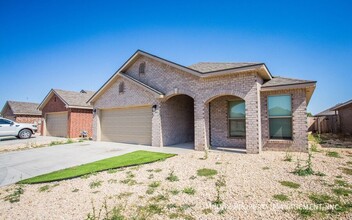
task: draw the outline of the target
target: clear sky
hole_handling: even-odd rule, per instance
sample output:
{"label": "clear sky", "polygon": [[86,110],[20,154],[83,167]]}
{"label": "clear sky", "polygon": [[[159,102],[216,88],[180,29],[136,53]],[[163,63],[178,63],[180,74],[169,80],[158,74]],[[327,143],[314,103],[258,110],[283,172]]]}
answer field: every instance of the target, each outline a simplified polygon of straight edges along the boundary
{"label": "clear sky", "polygon": [[51,88],[56,88],[79,91],[80,89],[97,90],[138,48],[183,65],[188,65],[202,61],[235,62],[265,62],[273,75],[314,80],[318,81],[316,89],[308,108],[313,114],[338,103],[352,99],[352,75],[350,69],[352,62],[352,1],[204,1],[126,1],[52,0],[36,1],[0,0],[0,106],[8,100],[41,102]]}

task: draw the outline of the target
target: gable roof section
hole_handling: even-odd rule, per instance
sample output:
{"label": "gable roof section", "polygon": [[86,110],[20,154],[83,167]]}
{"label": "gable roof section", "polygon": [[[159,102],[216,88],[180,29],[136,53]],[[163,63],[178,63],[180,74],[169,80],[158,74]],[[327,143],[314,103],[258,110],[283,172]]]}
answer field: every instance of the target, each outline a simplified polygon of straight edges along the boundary
{"label": "gable roof section", "polygon": [[156,95],[157,98],[163,98],[164,94],[161,92],[141,82],[130,76],[123,74],[118,74],[118,76],[120,76],[125,79],[126,79],[131,82],[135,84],[143,87],[149,91]]}
{"label": "gable roof section", "polygon": [[111,85],[117,77],[132,65],[139,57],[144,56],[157,61],[186,72],[195,76],[202,78],[212,77],[217,76],[229,74],[233,74],[247,71],[251,71],[256,70],[264,79],[268,80],[272,78],[271,74],[265,64],[261,63],[250,65],[238,65],[234,67],[234,63],[230,68],[223,67],[227,69],[220,68],[220,65],[217,65],[217,68],[211,68],[214,70],[207,72],[203,72],[199,71],[196,67],[187,67],[173,62],[160,57],[154,55],[141,50],[137,50],[110,78],[87,102],[95,102],[96,98],[100,96],[101,92]]}
{"label": "gable roof section", "polygon": [[43,113],[41,111],[37,109],[39,105],[38,103],[25,102],[13,101],[7,101],[3,108],[1,112],[3,114],[4,111],[7,105],[11,109],[14,115],[32,115],[39,116]]}
{"label": "gable roof section", "polygon": [[269,81],[265,82],[261,87],[261,91],[268,91],[290,89],[301,88],[305,88],[306,90],[306,98],[307,106],[312,96],[316,86],[316,81],[306,80],[297,79],[280,77],[274,77]]}
{"label": "gable roof section", "polygon": [[343,103],[341,103],[331,108],[331,109],[336,110],[341,109],[339,108],[344,107],[350,104],[352,104],[352,99]]}
{"label": "gable roof section", "polygon": [[87,102],[90,98],[95,92],[93,91],[87,91],[83,90],[80,92],[73,91],[69,91],[58,89],[51,89],[38,108],[41,111],[53,95],[55,95],[60,98],[60,99],[66,106],[66,108],[77,108],[88,109],[92,109],[92,106],[88,103]]}
{"label": "gable roof section", "polygon": [[263,65],[263,63],[253,63],[245,62],[231,63],[213,62],[198,62],[200,63],[193,64],[190,66],[188,67],[204,74],[222,70],[234,69],[237,68],[253,66],[259,65]]}

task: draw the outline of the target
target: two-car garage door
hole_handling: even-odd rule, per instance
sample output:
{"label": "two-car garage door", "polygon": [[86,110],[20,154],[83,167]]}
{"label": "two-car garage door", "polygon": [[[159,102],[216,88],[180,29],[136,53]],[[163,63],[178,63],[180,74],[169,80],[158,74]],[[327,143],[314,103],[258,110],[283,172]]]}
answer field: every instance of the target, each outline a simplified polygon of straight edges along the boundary
{"label": "two-car garage door", "polygon": [[68,112],[57,112],[53,113],[47,113],[46,116],[46,135],[48,136],[63,137],[67,137],[67,132],[68,116]]}
{"label": "two-car garage door", "polygon": [[108,141],[126,143],[147,145],[151,145],[152,133],[152,109],[150,105],[146,107],[135,107],[131,108],[111,109],[102,110],[101,117],[101,141]]}

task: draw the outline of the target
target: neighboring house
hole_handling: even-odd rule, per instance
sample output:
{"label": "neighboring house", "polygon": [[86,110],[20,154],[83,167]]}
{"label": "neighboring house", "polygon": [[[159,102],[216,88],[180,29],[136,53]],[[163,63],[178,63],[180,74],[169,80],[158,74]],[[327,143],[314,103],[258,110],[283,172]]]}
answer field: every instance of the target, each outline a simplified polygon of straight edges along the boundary
{"label": "neighboring house", "polygon": [[52,89],[44,99],[38,108],[42,113],[44,120],[42,131],[42,135],[47,136],[67,137],[71,138],[75,138],[80,137],[82,131],[88,131],[88,136],[92,136],[92,122],[93,118],[92,107],[87,102],[90,97],[95,93],[91,91],[80,90],[80,92],[59,90],[60,89]]}
{"label": "neighboring house", "polygon": [[27,102],[11,101],[7,101],[4,106],[1,112],[2,117],[12,120],[19,123],[28,123],[37,124],[38,126],[38,132],[40,132],[41,123],[42,119],[42,113],[41,111],[37,109],[39,104],[35,103]]}
{"label": "neighboring house", "polygon": [[345,134],[352,135],[352,100],[350,100],[346,102],[333,107],[333,110],[338,112],[339,119],[340,123],[340,130],[342,134]]}
{"label": "neighboring house", "polygon": [[338,113],[336,110],[333,110],[334,106],[319,113],[310,118],[315,121],[310,125],[309,131],[316,132],[320,134],[323,133],[338,133],[340,129]]}
{"label": "neighboring house", "polygon": [[199,63],[186,67],[142,51],[138,50],[123,65],[92,97],[89,101],[94,107],[93,139],[100,141],[109,141],[158,146],[168,146],[193,141],[195,150],[203,150],[209,147],[234,147],[246,149],[246,153],[258,153],[263,150],[280,150],[307,151],[308,146],[307,133],[307,120],[306,109],[315,88],[316,81],[299,80],[272,76],[264,63]]}

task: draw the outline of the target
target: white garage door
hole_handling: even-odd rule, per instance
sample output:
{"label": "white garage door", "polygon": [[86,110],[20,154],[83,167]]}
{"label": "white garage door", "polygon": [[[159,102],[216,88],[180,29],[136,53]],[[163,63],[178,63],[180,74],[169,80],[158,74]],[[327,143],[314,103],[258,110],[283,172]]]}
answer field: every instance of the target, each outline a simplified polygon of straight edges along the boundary
{"label": "white garage door", "polygon": [[62,112],[58,113],[47,113],[46,116],[46,135],[49,136],[63,137],[67,137],[67,130],[68,116],[67,112]]}
{"label": "white garage door", "polygon": [[120,109],[116,109],[102,110],[101,119],[101,141],[108,141],[126,143],[147,145],[151,145],[152,133],[152,109],[149,105],[148,107],[137,107]]}

